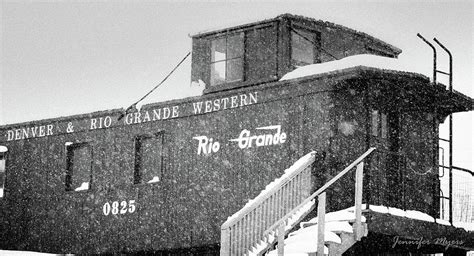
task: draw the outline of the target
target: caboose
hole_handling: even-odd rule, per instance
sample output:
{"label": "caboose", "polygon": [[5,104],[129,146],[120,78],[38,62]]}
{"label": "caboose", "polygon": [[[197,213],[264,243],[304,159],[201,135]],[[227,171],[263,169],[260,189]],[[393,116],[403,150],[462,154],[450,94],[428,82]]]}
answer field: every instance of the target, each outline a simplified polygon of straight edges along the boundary
{"label": "caboose", "polygon": [[[401,50],[370,35],[331,23],[300,16],[285,14],[268,20],[192,35],[192,81],[205,86],[202,95],[145,105],[128,111],[117,109],[9,125],[0,127],[0,249],[82,254],[231,255],[269,255],[285,252],[290,256],[294,247],[312,247],[303,255],[402,255],[440,253],[457,256],[474,249],[474,233],[441,218],[447,197],[440,192],[439,165],[439,126],[452,113],[473,110],[473,99],[417,73],[360,65],[338,68],[337,63],[348,58],[360,56],[389,59],[397,58]],[[316,239],[306,241],[304,236],[311,228]],[[292,239],[299,238],[307,244],[292,247]],[[334,69],[318,69],[330,63],[336,64]]]}

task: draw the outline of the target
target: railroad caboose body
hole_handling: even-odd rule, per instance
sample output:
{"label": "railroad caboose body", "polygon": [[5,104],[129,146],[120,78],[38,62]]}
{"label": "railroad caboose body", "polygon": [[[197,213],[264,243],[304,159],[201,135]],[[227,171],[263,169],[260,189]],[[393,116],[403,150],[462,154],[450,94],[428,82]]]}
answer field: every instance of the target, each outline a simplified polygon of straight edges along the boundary
{"label": "railroad caboose body", "polygon": [[[0,200],[0,248],[60,253],[120,253],[157,252],[176,254],[214,255],[219,253],[222,224],[274,180],[283,175],[285,169],[307,153],[315,151],[317,156],[310,179],[305,181],[306,194],[316,190],[369,148],[377,148],[368,162],[364,178],[364,203],[421,211],[438,218],[440,214],[440,187],[438,175],[438,126],[451,113],[472,110],[472,99],[457,92],[449,92],[442,84],[433,84],[423,75],[399,71],[360,66],[326,72],[284,77],[288,73],[302,66],[333,61],[356,54],[370,54],[394,58],[400,53],[399,49],[365,34],[334,24],[292,15],[281,15],[274,19],[201,34],[193,36],[192,80],[206,84],[204,95],[147,105],[124,114],[122,109],[16,124],[0,127],[0,142],[4,167],[0,177],[2,192]],[[347,176],[327,192],[330,211],[349,207],[353,202],[353,178]],[[371,250],[380,254],[394,249],[389,247],[375,249],[374,237],[380,238],[381,231],[372,237],[368,237],[355,250]],[[467,240],[465,247],[450,248],[456,252],[469,249],[473,244]],[[422,227],[421,234],[434,228]]]}

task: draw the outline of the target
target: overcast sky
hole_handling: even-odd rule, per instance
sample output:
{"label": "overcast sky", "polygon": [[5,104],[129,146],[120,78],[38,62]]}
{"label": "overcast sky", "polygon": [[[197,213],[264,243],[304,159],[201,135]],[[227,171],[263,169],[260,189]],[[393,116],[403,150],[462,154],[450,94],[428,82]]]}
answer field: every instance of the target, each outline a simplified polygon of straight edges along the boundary
{"label": "overcast sky", "polygon": [[[361,1],[350,2],[334,1],[239,1],[220,3],[206,1],[154,2],[123,1],[119,3],[115,1],[15,1],[1,0],[0,107],[0,125],[90,112],[128,106],[142,96],[165,76],[191,48],[190,34],[209,29],[272,18],[283,13],[298,14],[332,22],[365,32],[383,40],[403,50],[399,60],[412,70],[430,76],[432,72],[432,51],[415,36],[418,31],[429,39],[436,37],[450,49],[454,56],[454,88],[473,98],[473,53],[474,19],[473,4],[469,1],[448,2],[434,1],[387,1],[388,3]],[[455,145],[457,165],[472,168],[473,142],[473,114],[455,115]],[[188,94],[190,82],[190,58],[172,77],[145,101],[152,102],[183,97]],[[447,60],[441,50],[440,69],[447,69]]]}

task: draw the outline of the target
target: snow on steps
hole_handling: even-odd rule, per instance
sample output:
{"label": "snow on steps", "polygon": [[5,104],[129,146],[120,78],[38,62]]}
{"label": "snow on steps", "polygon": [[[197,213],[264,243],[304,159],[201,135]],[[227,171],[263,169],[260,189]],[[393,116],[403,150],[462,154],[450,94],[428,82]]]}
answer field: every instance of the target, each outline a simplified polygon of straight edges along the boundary
{"label": "snow on steps", "polygon": [[[301,221],[312,208],[315,204],[315,200],[312,200],[302,207],[292,216],[287,220],[287,223],[285,228],[285,232],[287,232],[292,229],[295,225]],[[267,249],[275,243],[276,243],[277,237],[277,233],[275,232],[270,232],[265,238],[265,240],[263,240],[257,243],[258,244],[253,247],[253,250],[249,251],[248,254],[250,256],[255,256],[260,255],[261,252],[266,250]]]}
{"label": "snow on steps", "polygon": [[[345,239],[353,238],[353,236],[346,236],[353,233],[353,229],[350,223],[354,223],[355,219],[354,207],[342,210],[325,214],[325,232],[324,236],[325,240],[325,254],[329,254],[328,245],[330,248],[332,244],[338,245],[342,245]],[[297,255],[302,255],[307,256],[317,251],[318,223],[317,225],[318,218],[316,217],[308,221],[300,223],[300,229],[289,234],[287,239],[285,239],[284,251],[286,255],[296,256]],[[277,249],[271,251],[265,255],[272,256],[277,255]],[[363,215],[361,221],[365,223],[366,219]],[[367,228],[366,231],[364,235],[367,235]]]}

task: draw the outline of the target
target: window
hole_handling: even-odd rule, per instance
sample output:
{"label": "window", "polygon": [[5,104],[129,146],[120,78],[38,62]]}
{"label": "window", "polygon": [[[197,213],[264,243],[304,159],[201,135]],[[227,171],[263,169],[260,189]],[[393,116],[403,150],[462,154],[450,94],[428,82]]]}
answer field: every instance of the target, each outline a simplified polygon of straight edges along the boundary
{"label": "window", "polygon": [[211,86],[213,86],[225,83],[239,81],[243,80],[243,75],[244,37],[244,32],[228,35],[227,36],[218,38],[211,41]]}
{"label": "window", "polygon": [[67,191],[78,191],[89,190],[92,177],[91,169],[92,171],[92,149],[88,143],[74,143],[66,142],[66,174],[65,183]]}
{"label": "window", "polygon": [[163,138],[164,140],[163,132],[152,135],[144,135],[138,136],[135,140],[135,161],[134,180],[134,184],[151,183],[155,183],[160,181],[162,177],[163,159]]}
{"label": "window", "polygon": [[0,146],[0,198],[2,198],[4,197],[5,179],[6,173],[5,168],[6,156],[6,152],[9,150],[4,146]]}
{"label": "window", "polygon": [[291,62],[292,66],[296,68],[303,66],[320,62],[319,59],[319,55],[317,51],[318,47],[316,46],[320,44],[320,34],[301,29],[292,29],[291,36]]}
{"label": "window", "polygon": [[387,138],[388,132],[388,127],[387,114],[381,112],[377,110],[372,110],[372,134],[373,136],[377,136],[383,138]]}

